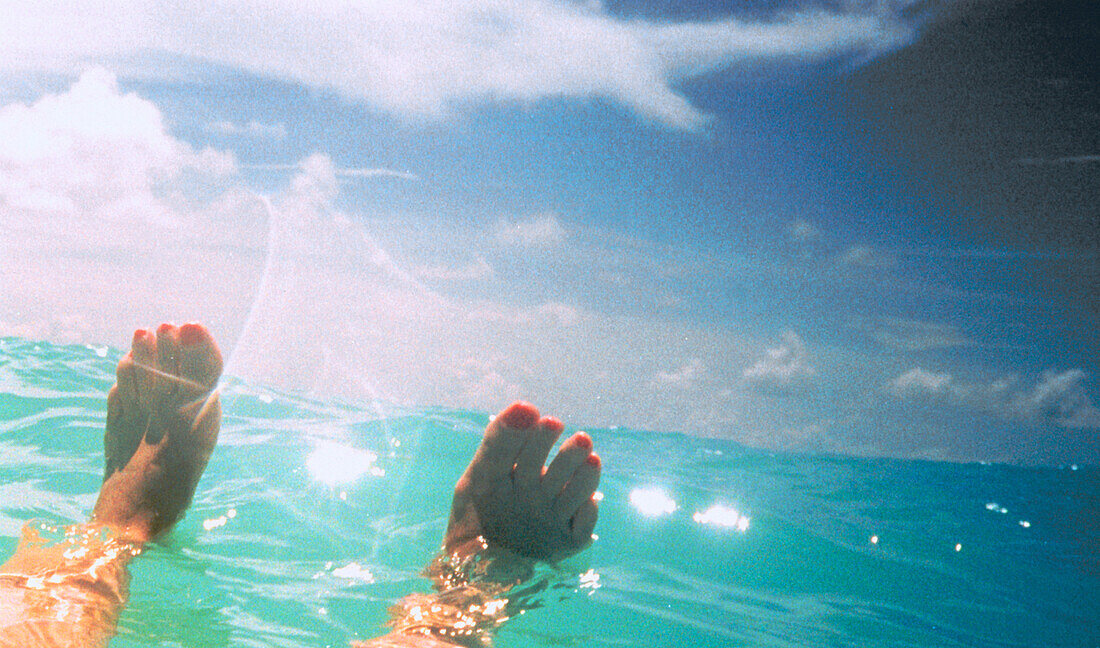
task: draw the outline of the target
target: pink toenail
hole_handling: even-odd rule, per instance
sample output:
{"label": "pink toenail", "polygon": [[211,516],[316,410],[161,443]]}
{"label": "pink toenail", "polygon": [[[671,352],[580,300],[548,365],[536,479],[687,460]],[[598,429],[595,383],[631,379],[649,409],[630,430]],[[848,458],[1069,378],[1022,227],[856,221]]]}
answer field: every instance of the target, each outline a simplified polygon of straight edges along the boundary
{"label": "pink toenail", "polygon": [[586,457],[585,463],[593,467],[599,468],[602,462],[598,455],[594,454],[591,454]]}
{"label": "pink toenail", "polygon": [[574,443],[578,446],[587,450],[591,450],[593,446],[592,440],[587,434],[583,433],[579,433],[574,436]]}
{"label": "pink toenail", "polygon": [[171,323],[166,322],[158,325],[157,332],[158,336],[166,335],[171,333],[176,327]]}
{"label": "pink toenail", "polygon": [[194,323],[189,323],[182,325],[179,329],[179,339],[182,345],[187,345],[196,344],[202,340],[204,336],[203,334],[204,330],[200,324]]}
{"label": "pink toenail", "polygon": [[543,417],[539,422],[542,427],[556,433],[560,433],[564,430],[564,425],[560,420],[555,417]]}
{"label": "pink toenail", "polygon": [[539,413],[537,409],[529,403],[518,401],[510,406],[503,412],[502,417],[506,426],[515,429],[525,429],[530,427],[535,424],[539,417]]}
{"label": "pink toenail", "polygon": [[148,330],[144,329],[136,329],[133,336],[132,344],[138,344],[139,342],[150,334]]}

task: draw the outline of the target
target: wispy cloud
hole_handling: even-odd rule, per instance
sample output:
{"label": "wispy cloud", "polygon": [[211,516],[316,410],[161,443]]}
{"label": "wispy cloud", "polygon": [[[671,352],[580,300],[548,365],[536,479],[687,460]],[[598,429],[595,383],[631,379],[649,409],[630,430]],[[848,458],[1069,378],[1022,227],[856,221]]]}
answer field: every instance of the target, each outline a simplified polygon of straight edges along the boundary
{"label": "wispy cloud", "polygon": [[210,123],[207,127],[208,131],[225,136],[236,137],[244,137],[261,139],[283,140],[287,135],[287,130],[285,125],[281,123],[269,124],[253,120],[243,123],[223,120]]}
{"label": "wispy cloud", "polygon": [[1024,166],[1056,166],[1086,164],[1100,163],[1100,155],[1096,154],[1088,154],[1084,155],[1068,156],[1050,158],[1019,158],[1015,160],[1016,164]]}
{"label": "wispy cloud", "polygon": [[523,103],[551,98],[606,98],[622,104],[644,118],[676,128],[698,129],[708,118],[678,90],[685,79],[751,59],[813,60],[843,54],[865,57],[902,46],[915,36],[902,11],[872,1],[850,10],[797,9],[766,19],[733,17],[709,21],[675,23],[617,18],[597,4],[548,0],[434,0],[412,3],[198,1],[187,3],[121,1],[109,3],[85,1],[66,3],[12,3],[0,28],[0,70],[70,70],[88,60],[125,58],[146,50],[199,59],[336,91],[386,112],[405,117],[440,117],[469,102],[504,101]]}
{"label": "wispy cloud", "polygon": [[900,318],[887,318],[869,319],[863,318],[853,320],[853,327],[866,333],[877,342],[889,348],[905,351],[924,351],[949,348],[974,344],[953,325]]}
{"label": "wispy cloud", "polygon": [[497,241],[505,245],[525,247],[549,247],[561,244],[567,237],[567,232],[554,213],[544,213],[518,220],[499,219],[493,230],[493,234]]}
{"label": "wispy cloud", "polygon": [[952,381],[952,376],[946,373],[932,372],[919,367],[916,367],[900,375],[890,383],[891,388],[897,393],[902,395],[916,393],[927,393],[938,394],[943,393]]}
{"label": "wispy cloud", "polygon": [[[332,172],[335,177],[349,179],[393,178],[405,180],[416,181],[420,179],[417,175],[410,172],[379,167],[338,167],[333,167]],[[261,171],[284,172],[298,172],[303,170],[303,163],[293,164],[257,164],[241,165],[242,169]]]}
{"label": "wispy cloud", "polygon": [[822,237],[822,233],[819,228],[807,220],[802,218],[798,218],[790,222],[787,229],[792,238],[799,242],[807,242],[816,240]]}
{"label": "wispy cloud", "polygon": [[479,256],[473,261],[464,265],[428,264],[417,266],[414,273],[422,279],[442,281],[468,281],[488,278],[494,276],[494,270],[484,257]]}
{"label": "wispy cloud", "polygon": [[890,254],[866,245],[852,245],[839,254],[837,261],[841,267],[869,269],[884,269],[896,265],[896,259]]}

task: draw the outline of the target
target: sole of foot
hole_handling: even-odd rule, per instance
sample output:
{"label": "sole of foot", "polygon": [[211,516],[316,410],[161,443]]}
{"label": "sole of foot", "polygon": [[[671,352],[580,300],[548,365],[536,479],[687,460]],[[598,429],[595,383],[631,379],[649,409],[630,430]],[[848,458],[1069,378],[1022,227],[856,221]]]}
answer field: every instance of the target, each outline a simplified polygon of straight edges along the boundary
{"label": "sole of foot", "polygon": [[220,402],[215,388],[222,369],[222,357],[209,331],[200,324],[191,323],[178,326],[163,323],[154,331],[136,330],[131,350],[117,365],[117,381],[108,394],[108,413],[104,444],[106,464],[104,480],[94,512],[94,520],[117,529],[125,538],[144,543],[163,534],[175,524],[188,508],[197,484],[215,446],[220,424]]}
{"label": "sole of foot", "polygon": [[516,402],[501,412],[487,426],[481,443],[468,467],[457,483],[444,547],[447,552],[469,552],[471,546],[479,543],[508,550],[529,558],[555,562],[583,550],[590,544],[598,515],[598,507],[595,495],[601,473],[601,459],[594,453],[591,437],[580,431],[567,439],[547,467],[546,461],[564,426],[557,418],[540,416],[539,411],[530,403]]}

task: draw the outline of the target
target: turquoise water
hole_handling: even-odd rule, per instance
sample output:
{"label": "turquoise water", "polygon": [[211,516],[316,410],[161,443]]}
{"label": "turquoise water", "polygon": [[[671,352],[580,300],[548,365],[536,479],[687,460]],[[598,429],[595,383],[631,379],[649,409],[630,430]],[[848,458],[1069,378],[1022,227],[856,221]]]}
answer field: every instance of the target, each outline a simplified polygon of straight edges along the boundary
{"label": "turquoise water", "polygon": [[[1100,647],[1100,471],[1088,465],[1046,469],[775,454],[724,441],[614,428],[590,431],[605,462],[599,537],[591,549],[557,570],[545,569],[525,596],[526,612],[505,624],[496,644],[503,647],[602,646],[975,646]],[[381,633],[387,607],[406,593],[430,589],[419,573],[439,543],[454,481],[468,459],[488,418],[485,413],[312,401],[227,379],[223,395],[226,412],[221,439],[188,515],[167,540],[148,551],[133,564],[132,598],[112,646],[340,646]],[[83,520],[94,502],[102,470],[102,429],[117,350],[79,346],[61,347],[9,338],[0,340],[0,553],[10,554],[25,519],[58,525]]]}

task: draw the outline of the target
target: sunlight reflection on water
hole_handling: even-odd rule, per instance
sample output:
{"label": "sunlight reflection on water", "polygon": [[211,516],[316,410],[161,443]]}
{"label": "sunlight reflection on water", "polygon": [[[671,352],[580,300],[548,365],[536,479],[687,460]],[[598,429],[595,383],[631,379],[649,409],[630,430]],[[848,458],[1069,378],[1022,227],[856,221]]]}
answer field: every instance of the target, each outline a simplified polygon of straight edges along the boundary
{"label": "sunlight reflection on water", "polygon": [[375,453],[345,446],[330,442],[320,442],[305,463],[313,478],[330,486],[354,481],[366,474],[378,477],[385,477],[385,470],[374,465],[379,456]]}
{"label": "sunlight reflection on water", "polygon": [[692,519],[699,524],[706,524],[714,526],[727,527],[734,528],[738,531],[743,533],[747,531],[750,525],[750,518],[743,515],[738,511],[720,504],[717,504],[702,512],[695,512]]}
{"label": "sunlight reflection on water", "polygon": [[638,488],[631,491],[629,498],[631,505],[644,515],[654,517],[674,513],[678,508],[677,503],[662,489],[655,487],[649,488]]}

